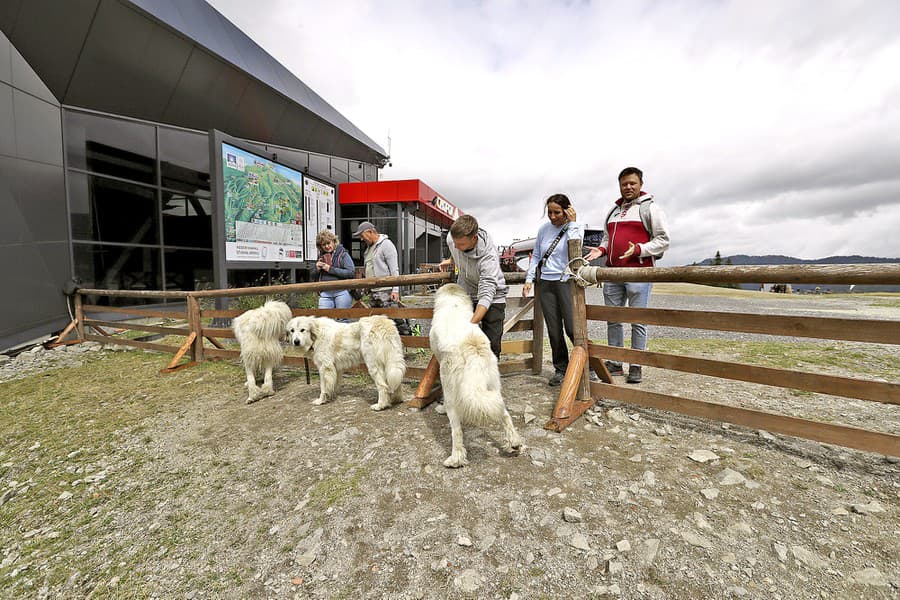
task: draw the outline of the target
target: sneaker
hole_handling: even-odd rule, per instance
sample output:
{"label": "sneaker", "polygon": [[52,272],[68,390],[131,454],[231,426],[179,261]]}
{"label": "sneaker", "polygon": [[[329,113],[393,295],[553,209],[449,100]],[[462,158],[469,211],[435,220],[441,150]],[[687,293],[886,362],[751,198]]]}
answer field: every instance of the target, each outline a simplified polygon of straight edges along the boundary
{"label": "sneaker", "polygon": [[602,381],[601,380],[597,374],[592,370],[590,372],[590,382],[595,383],[599,383]]}
{"label": "sneaker", "polygon": [[611,376],[623,376],[624,374],[623,367],[621,363],[614,363],[610,361],[605,361],[605,365]]}
{"label": "sneaker", "polygon": [[564,377],[564,373],[555,372],[553,376],[548,380],[549,386],[554,387],[560,386],[562,382]]}
{"label": "sneaker", "polygon": [[629,368],[629,372],[626,379],[626,383],[634,384],[641,383],[642,379],[642,370],[641,366],[637,365],[631,365]]}

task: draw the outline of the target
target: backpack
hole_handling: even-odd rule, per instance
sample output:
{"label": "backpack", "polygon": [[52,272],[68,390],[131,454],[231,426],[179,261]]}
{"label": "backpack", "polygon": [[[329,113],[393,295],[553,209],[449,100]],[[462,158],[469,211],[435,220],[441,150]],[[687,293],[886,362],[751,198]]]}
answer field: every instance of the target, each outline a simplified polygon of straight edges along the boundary
{"label": "backpack", "polygon": [[[644,227],[647,232],[652,235],[652,226],[650,212],[650,205],[653,201],[653,198],[642,201],[639,205],[639,216]],[[613,207],[608,213],[603,224],[608,231],[608,223],[613,213],[618,207],[615,203]],[[664,252],[657,255],[651,255],[656,260],[662,259]]]}

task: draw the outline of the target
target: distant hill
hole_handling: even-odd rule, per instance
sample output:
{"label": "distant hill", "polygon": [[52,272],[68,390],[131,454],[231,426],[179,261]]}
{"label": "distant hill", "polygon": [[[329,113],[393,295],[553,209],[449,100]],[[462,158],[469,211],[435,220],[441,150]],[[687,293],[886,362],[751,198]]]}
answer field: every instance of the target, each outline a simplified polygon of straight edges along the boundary
{"label": "distant hill", "polygon": [[[834,264],[894,263],[900,263],[900,258],[888,258],[853,255],[847,256],[833,256],[816,259],[804,259],[781,255],[742,255],[722,256],[721,258],[723,265],[730,259],[732,265],[775,265],[798,264],[817,264],[821,265]],[[834,292],[849,292],[849,285],[807,284],[796,284],[791,287],[796,290],[811,290],[817,287]],[[856,285],[852,291],[857,292],[874,292],[879,291],[900,292],[900,285]],[[693,264],[705,266],[715,264],[715,258],[708,258]],[[742,289],[758,289],[759,284],[739,284]]]}

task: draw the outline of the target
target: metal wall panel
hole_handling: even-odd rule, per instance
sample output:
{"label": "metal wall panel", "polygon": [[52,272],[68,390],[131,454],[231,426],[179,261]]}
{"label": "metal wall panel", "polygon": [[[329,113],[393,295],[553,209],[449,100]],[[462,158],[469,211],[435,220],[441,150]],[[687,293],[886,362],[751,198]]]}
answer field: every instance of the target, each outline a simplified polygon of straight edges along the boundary
{"label": "metal wall panel", "polygon": [[37,161],[62,166],[63,162],[62,155],[61,113],[59,108],[38,99],[27,93],[13,89],[13,99],[17,156],[24,159]]}
{"label": "metal wall panel", "polygon": [[11,47],[11,66],[12,78],[11,82],[14,87],[26,92],[51,104],[58,106],[59,102],[43,82],[39,78],[19,52],[13,47]]}
{"label": "metal wall panel", "polygon": [[0,82],[0,156],[15,156],[15,134],[13,104],[13,89],[7,84]]}
{"label": "metal wall panel", "polygon": [[0,82],[11,84],[11,44],[2,32],[0,30]]}

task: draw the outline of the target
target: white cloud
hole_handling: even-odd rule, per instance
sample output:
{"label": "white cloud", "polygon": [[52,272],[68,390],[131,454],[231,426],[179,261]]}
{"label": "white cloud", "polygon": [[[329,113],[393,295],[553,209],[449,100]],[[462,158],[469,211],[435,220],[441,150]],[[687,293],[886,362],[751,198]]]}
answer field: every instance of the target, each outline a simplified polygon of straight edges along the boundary
{"label": "white cloud", "polygon": [[631,164],[644,168],[646,186],[670,216],[673,243],[664,264],[686,264],[715,254],[785,254],[810,258],[839,254],[900,256],[900,130],[900,4],[893,1],[705,1],[632,2],[392,1],[275,2],[250,12],[237,0],[214,0],[211,4],[385,148],[390,130],[393,167],[381,172],[384,179],[420,178],[478,219],[500,244],[531,235],[541,222],[542,201],[557,190],[570,195],[582,219],[597,226],[617,196],[616,173]]}

